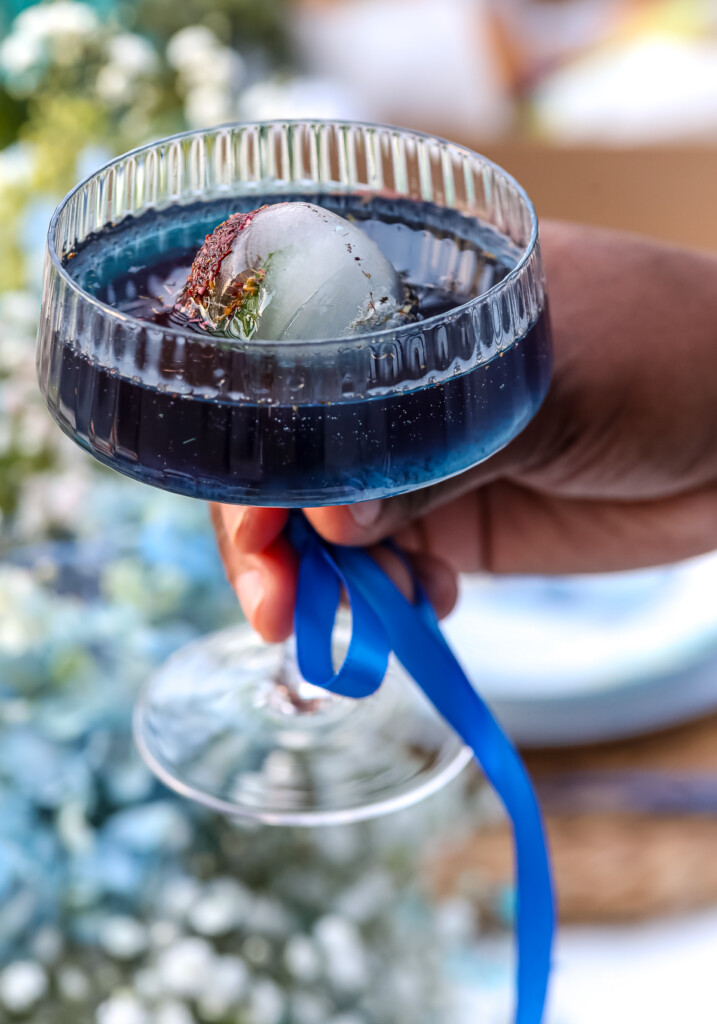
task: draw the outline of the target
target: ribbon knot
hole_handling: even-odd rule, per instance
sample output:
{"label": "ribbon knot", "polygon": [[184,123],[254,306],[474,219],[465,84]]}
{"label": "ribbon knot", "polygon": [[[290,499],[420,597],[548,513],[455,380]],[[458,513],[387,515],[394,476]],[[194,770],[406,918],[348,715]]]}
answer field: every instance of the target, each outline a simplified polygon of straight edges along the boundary
{"label": "ribbon knot", "polygon": [[[514,840],[517,896],[516,927],[518,952],[516,1024],[541,1024],[546,996],[554,925],[554,904],[550,867],[542,819],[535,792],[520,756],[467,678],[441,632],[432,606],[414,577],[415,602],[408,601],[368,553],[360,549],[329,545],[316,533],[301,513],[291,514],[287,535],[300,556],[295,625],[299,668],[306,681],[346,697],[362,698],[376,691],[384,677],[391,649],[443,718],[472,749],[485,774],[499,796],[512,822]],[[331,639],[342,586],[351,606],[352,632],[344,663],[335,671],[332,660]]]}

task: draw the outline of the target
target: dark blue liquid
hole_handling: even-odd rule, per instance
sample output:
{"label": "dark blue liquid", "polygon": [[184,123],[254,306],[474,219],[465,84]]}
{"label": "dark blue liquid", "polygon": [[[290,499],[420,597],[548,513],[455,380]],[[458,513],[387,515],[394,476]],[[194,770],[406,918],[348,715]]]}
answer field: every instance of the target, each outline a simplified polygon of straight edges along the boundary
{"label": "dark blue liquid", "polygon": [[[173,491],[219,501],[281,506],[341,503],[394,494],[428,484],[466,469],[499,450],[527,424],[546,394],[551,368],[549,325],[544,312],[521,339],[482,365],[414,390],[312,405],[266,404],[220,397],[200,397],[173,392],[172,345],[166,343],[162,389],[142,383],[140,371],[131,379],[79,352],[70,338],[55,337],[53,353],[39,354],[40,381],[53,415],[64,430],[100,460],[129,476]],[[142,318],[169,322],[172,297],[183,283],[188,264],[206,232],[227,214],[203,205],[200,216],[182,211],[183,223],[167,221],[159,233],[151,220],[133,224],[131,247],[96,238],[72,262],[72,273],[101,299]],[[425,228],[431,217],[414,204],[391,202],[391,209],[361,210],[367,229],[419,293],[421,315],[427,317],[463,302],[473,292],[498,281],[512,267],[509,247],[501,251],[500,236],[491,236],[488,258],[474,240],[447,230],[444,212],[440,228]],[[183,365],[183,384],[196,387],[221,379],[230,385],[247,376],[247,357],[229,347],[208,345],[204,336],[194,358]],[[459,268],[450,287],[432,288],[426,245],[431,245],[432,260]]]}

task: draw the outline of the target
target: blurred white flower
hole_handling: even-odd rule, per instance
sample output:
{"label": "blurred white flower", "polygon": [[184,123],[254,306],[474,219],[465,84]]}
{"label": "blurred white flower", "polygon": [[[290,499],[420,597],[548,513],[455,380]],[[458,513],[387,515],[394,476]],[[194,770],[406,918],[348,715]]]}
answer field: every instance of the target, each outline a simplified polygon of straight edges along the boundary
{"label": "blurred white flower", "polygon": [[161,1004],[156,1008],[153,1019],[155,1024],[195,1024],[195,1018],[186,1005],[180,1002],[174,1001],[169,1001]]}
{"label": "blurred white flower", "polygon": [[109,104],[121,104],[131,100],[135,92],[135,82],[119,64],[108,64],[101,68],[96,79],[96,90],[99,97]]}
{"label": "blurred white flower", "polygon": [[244,61],[237,52],[228,47],[221,47],[216,49],[207,64],[196,74],[196,82],[203,85],[210,84],[220,85],[236,92],[244,79],[245,71]]}
{"label": "blurred white flower", "polygon": [[[38,629],[32,621],[33,614],[47,610],[36,585],[21,569],[6,566],[0,568],[0,580],[2,584],[0,595],[0,652],[5,656],[15,657],[23,655],[39,641]],[[26,974],[24,969],[25,961],[19,961],[5,968],[0,975],[0,1002],[6,1002],[4,993],[9,990],[11,998],[16,989],[17,978],[23,979]],[[16,971],[10,969],[17,966]]]}
{"label": "blurred white flower", "polygon": [[33,171],[33,155],[32,148],[29,144],[17,142],[0,151],[0,189],[25,184]]}
{"label": "blurred white flower", "polygon": [[158,56],[152,44],[146,39],[138,34],[126,32],[115,35],[107,42],[107,54],[110,65],[119,65],[129,77],[146,75],[150,75],[157,71],[159,64]]}
{"label": "blurred white flower", "polygon": [[63,965],[57,971],[56,980],[60,995],[65,1000],[73,1002],[81,1002],[89,998],[91,991],[90,980],[85,972],[73,965]]}
{"label": "blurred white flower", "polygon": [[0,68],[7,76],[23,76],[43,61],[45,51],[42,40],[34,35],[18,31],[10,33],[0,46]]}
{"label": "blurred white flower", "polygon": [[248,890],[235,879],[219,877],[204,886],[201,894],[188,910],[187,919],[193,929],[203,935],[214,936],[225,934],[233,930],[245,920],[251,907],[251,896]]}
{"label": "blurred white flower", "polygon": [[357,992],[369,984],[369,973],[365,952],[358,929],[347,919],[334,914],[328,914],[318,920],[314,928],[314,935],[326,959],[327,974],[334,988],[342,992]]}
{"label": "blurred white flower", "polygon": [[190,876],[176,876],[170,878],[162,888],[160,903],[162,910],[171,917],[182,919],[201,895],[203,888],[198,879]]}
{"label": "blurred white flower", "polygon": [[224,1020],[229,1012],[245,995],[249,981],[249,973],[244,963],[237,956],[226,955],[217,957],[207,972],[203,989],[197,997],[198,1007],[203,1018],[211,1020]]}
{"label": "blurred white flower", "polygon": [[206,26],[194,25],[182,29],[169,39],[166,50],[168,63],[176,70],[182,72],[196,68],[201,72],[205,60],[221,45],[216,35]]}
{"label": "blurred white flower", "polygon": [[187,94],[185,100],[185,117],[190,127],[210,127],[231,120],[234,112],[234,105],[231,98],[226,91],[211,85],[191,89]]}
{"label": "blurred white flower", "polygon": [[154,74],[159,69],[159,60],[156,52],[150,43],[139,35],[132,33],[120,33],[109,40],[106,47],[108,62],[98,73],[96,81],[96,89],[99,96],[109,104],[120,104],[130,102],[137,94],[141,82]]}
{"label": "blurred white flower", "polygon": [[52,3],[34,5],[19,13],[13,24],[13,34],[20,33],[26,36],[44,40],[51,39],[59,43],[66,37],[88,38],[94,35],[100,26],[97,14],[89,5],[71,0],[56,0]]}
{"label": "blurred white flower", "polygon": [[[66,527],[77,522],[83,513],[92,485],[91,472],[78,464],[64,472],[40,473],[27,478],[21,493],[18,516],[26,536],[40,536],[51,528]],[[25,425],[34,424],[45,417],[35,416],[26,416]],[[23,450],[25,447],[25,429],[22,433]],[[39,430],[33,426],[32,430]]]}
{"label": "blurred white flower", "polygon": [[120,991],[111,995],[109,999],[102,1003],[97,1009],[96,1020],[97,1024],[149,1024],[149,1015],[140,1001],[129,991]]}
{"label": "blurred white flower", "polygon": [[354,921],[359,923],[368,921],[371,917],[378,916],[396,897],[393,881],[389,872],[382,869],[376,869],[365,873],[340,894],[335,903],[335,910]]}
{"label": "blurred white flower", "polygon": [[180,935],[180,930],[177,924],[173,921],[159,919],[152,922],[149,928],[149,933],[150,943],[157,948],[163,948],[168,946],[177,941]]}
{"label": "blurred white flower", "polygon": [[252,987],[247,1014],[247,1020],[253,1024],[278,1024],[284,1013],[284,996],[278,985],[269,978],[261,978],[256,981]]}
{"label": "blurred white flower", "polygon": [[34,455],[38,453],[54,439],[51,432],[46,429],[46,424],[38,422],[38,417],[28,414],[26,410],[22,410],[26,412],[22,419],[22,425],[18,433],[21,433],[22,450],[29,455]]}
{"label": "blurred white flower", "polygon": [[132,986],[135,993],[145,1000],[152,1002],[160,998],[162,994],[162,985],[157,971],[145,966],[136,971],[132,980]]}
{"label": "blurred white flower", "polygon": [[245,75],[245,66],[242,57],[229,47],[225,46],[210,29],[197,25],[182,29],[169,40],[166,52],[168,63],[178,72],[180,93],[185,95],[185,117],[190,127],[205,127],[215,125],[232,119],[236,112],[236,98]]}
{"label": "blurred white flower", "polygon": [[295,926],[292,916],[287,909],[280,901],[269,896],[255,896],[249,919],[246,926],[252,933],[278,938],[282,937],[289,933]]}
{"label": "blurred white flower", "polygon": [[188,937],[182,939],[162,952],[157,961],[157,967],[164,992],[178,996],[192,998],[204,991],[207,976],[214,963],[214,952],[212,947],[206,940],[195,937]]}
{"label": "blurred white flower", "polygon": [[146,950],[148,939],[146,926],[134,918],[124,915],[116,915],[105,919],[100,930],[99,943],[104,950],[112,957],[119,960],[132,960]]}
{"label": "blurred white flower", "polygon": [[29,94],[37,84],[37,75],[50,56],[57,64],[66,65],[74,63],[81,57],[84,46],[95,38],[100,26],[98,16],[89,5],[71,0],[58,0],[53,3],[36,4],[21,12],[14,20],[11,31],[0,48],[0,67],[8,78],[8,85],[14,93],[21,96]]}
{"label": "blurred white flower", "polygon": [[95,835],[86,817],[86,809],[80,800],[71,800],[62,804],[57,814],[56,824],[57,834],[64,848],[74,854],[80,855],[89,851],[94,847]]}
{"label": "blurred white flower", "polygon": [[456,897],[444,901],[437,907],[436,924],[439,935],[447,944],[467,946],[475,940],[479,927],[476,908],[470,900]]}
{"label": "blurred white flower", "polygon": [[291,1003],[290,1018],[294,1024],[324,1024],[330,1017],[331,1004],[325,995],[310,991],[299,990],[292,993],[290,997]]}
{"label": "blurred white flower", "polygon": [[255,967],[265,967],[271,961],[273,954],[272,946],[264,937],[257,935],[250,935],[244,942],[241,949],[242,954],[247,961]]}
{"label": "blurred white flower", "polygon": [[322,963],[320,955],[315,942],[306,935],[295,934],[289,940],[284,949],[284,962],[289,973],[300,982],[311,984],[320,976]]}
{"label": "blurred white flower", "polygon": [[0,1002],[13,1013],[26,1013],[44,995],[47,988],[47,975],[41,966],[33,961],[17,961],[7,966],[0,975]]}

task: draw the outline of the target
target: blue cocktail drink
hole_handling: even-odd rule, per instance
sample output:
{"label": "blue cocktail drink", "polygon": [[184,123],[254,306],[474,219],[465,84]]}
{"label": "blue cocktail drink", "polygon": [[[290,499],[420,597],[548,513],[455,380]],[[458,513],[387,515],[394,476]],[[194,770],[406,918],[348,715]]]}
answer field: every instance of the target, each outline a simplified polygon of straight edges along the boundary
{"label": "blue cocktail drink", "polygon": [[[417,315],[398,337],[390,330],[324,356],[323,345],[294,341],[273,356],[271,385],[257,388],[257,355],[251,344],[222,344],[172,310],[203,236],[239,204],[224,201],[149,213],[92,237],[64,264],[71,278],[95,297],[121,311],[168,329],[154,365],[128,377],[76,347],[72,336],[48,337],[50,351],[62,351],[42,379],[54,416],[70,435],[99,459],[144,482],[205,499],[270,506],[325,505],[386,496],[433,483],[471,467],[504,446],[529,421],[545,394],[550,374],[550,339],[545,311],[539,310],[522,335],[501,348],[492,323],[470,321],[459,307],[503,280],[520,260],[520,250],[510,239],[476,220],[455,214],[447,218],[437,206],[405,200],[317,197],[320,203],[352,217],[394,263],[402,262],[401,275],[415,297]],[[196,330],[190,350],[177,360],[171,330]],[[283,372],[290,383],[279,391],[274,382]],[[301,345],[301,367],[296,366],[297,345]]]}

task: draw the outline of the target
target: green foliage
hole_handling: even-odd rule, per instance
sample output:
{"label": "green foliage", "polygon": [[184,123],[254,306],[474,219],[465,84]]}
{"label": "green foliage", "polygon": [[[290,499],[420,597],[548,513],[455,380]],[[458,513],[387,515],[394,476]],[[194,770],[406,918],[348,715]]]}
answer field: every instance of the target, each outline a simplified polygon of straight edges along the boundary
{"label": "green foliage", "polygon": [[31,101],[29,118],[21,130],[20,136],[22,140],[31,144],[34,152],[33,173],[29,184],[32,190],[49,193],[68,191],[76,181],[76,155],[93,139],[104,141],[108,135],[110,120],[106,111],[90,97],[70,92],[56,92],[48,91],[41,93]]}
{"label": "green foliage", "polygon": [[14,141],[27,117],[27,102],[10,95],[0,81],[0,150]]}
{"label": "green foliage", "polygon": [[[44,421],[37,399],[32,366],[35,328],[32,313],[42,283],[38,259],[49,211],[76,182],[100,162],[152,139],[172,134],[205,120],[215,123],[230,119],[237,107],[239,91],[246,83],[246,61],[257,50],[259,64],[265,67],[285,56],[282,27],[286,0],[42,0],[0,0],[0,369],[0,536],[25,514],[23,502],[34,481],[61,465],[60,434],[47,422],[49,435],[32,439]],[[167,580],[166,603],[173,601],[172,581]],[[23,350],[21,358],[8,361],[8,353]],[[15,315],[23,309],[31,311],[29,318]]]}
{"label": "green foliage", "polygon": [[24,450],[20,438],[15,443],[0,454],[0,519],[10,519],[16,510],[23,483],[29,476],[49,470],[53,463],[53,452],[48,446],[37,452]]}
{"label": "green foliage", "polygon": [[24,256],[18,229],[19,216],[27,197],[29,189],[28,184],[9,184],[4,187],[0,176],[0,223],[2,227],[0,233],[0,292],[20,290],[24,283]]}
{"label": "green foliage", "polygon": [[161,41],[166,39],[186,25],[202,24],[214,31],[223,43],[232,45],[244,52],[258,46],[270,52],[275,59],[286,59],[288,53],[284,28],[288,14],[288,0],[184,0],[180,5],[174,0],[140,0],[123,5],[122,14],[134,31],[142,31]]}

